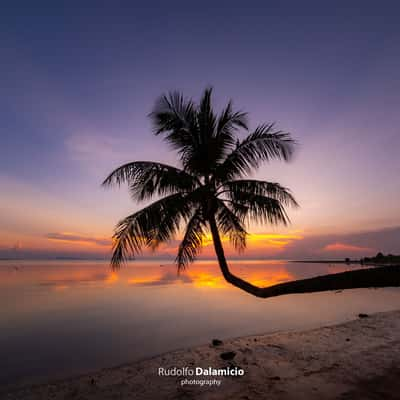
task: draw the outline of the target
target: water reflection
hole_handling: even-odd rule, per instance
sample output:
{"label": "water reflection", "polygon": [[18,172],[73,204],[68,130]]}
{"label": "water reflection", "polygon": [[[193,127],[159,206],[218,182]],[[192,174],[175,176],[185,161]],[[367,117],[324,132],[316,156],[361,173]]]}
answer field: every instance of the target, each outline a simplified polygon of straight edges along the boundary
{"label": "water reflection", "polygon": [[[91,286],[99,286],[115,284],[141,286],[158,286],[182,284],[189,283],[198,287],[230,288],[223,278],[218,267],[215,262],[199,262],[194,264],[187,270],[178,274],[175,265],[140,261],[133,263],[118,271],[111,271],[106,262],[39,262],[21,262],[19,266],[3,264],[0,270],[0,286],[34,284],[56,290],[72,288],[78,285]],[[282,261],[234,261],[229,264],[233,273],[258,286],[268,286],[292,280],[330,273],[341,272],[355,267],[342,264],[299,264]]]}
{"label": "water reflection", "polygon": [[187,275],[177,275],[176,272],[169,271],[162,274],[147,278],[134,278],[128,279],[128,283],[139,286],[157,286],[170,284],[183,283],[192,283],[193,281],[191,277]]}
{"label": "water reflection", "polygon": [[[96,368],[110,366],[182,347],[204,343],[215,337],[223,338],[278,330],[303,329],[346,320],[361,312],[370,312],[396,309],[400,303],[400,290],[396,288],[351,290],[340,293],[331,292],[283,296],[271,299],[258,299],[226,283],[215,262],[197,262],[179,276],[174,265],[161,262],[136,261],[117,272],[112,272],[107,262],[22,261],[17,264],[0,261],[0,357],[3,361],[3,367],[0,371],[0,385],[21,380],[63,376]],[[233,261],[231,265],[232,272],[259,286],[267,286],[286,281],[337,272],[360,267],[355,265],[298,264],[281,261]]]}

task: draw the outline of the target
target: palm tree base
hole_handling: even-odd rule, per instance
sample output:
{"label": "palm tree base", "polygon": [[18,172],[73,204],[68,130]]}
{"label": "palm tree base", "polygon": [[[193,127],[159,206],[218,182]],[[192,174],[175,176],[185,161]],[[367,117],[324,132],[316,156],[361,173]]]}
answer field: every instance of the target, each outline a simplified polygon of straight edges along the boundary
{"label": "palm tree base", "polygon": [[262,288],[255,286],[228,272],[223,274],[227,282],[257,297],[266,298],[289,294],[302,293],[307,293],[358,288],[383,287],[396,287],[400,286],[400,266],[388,266],[384,267],[379,267],[349,271],[334,274],[319,276],[312,278],[293,281]]}
{"label": "palm tree base", "polygon": [[222,273],[226,281],[236,287],[241,289],[246,292],[260,298],[266,298],[290,294],[319,292],[324,291],[374,287],[389,287],[400,286],[400,266],[389,266],[355,270],[326,275],[283,283],[263,288],[254,285],[238,277],[230,272],[225,256],[217,225],[214,217],[210,217],[209,222],[214,244],[215,250]]}

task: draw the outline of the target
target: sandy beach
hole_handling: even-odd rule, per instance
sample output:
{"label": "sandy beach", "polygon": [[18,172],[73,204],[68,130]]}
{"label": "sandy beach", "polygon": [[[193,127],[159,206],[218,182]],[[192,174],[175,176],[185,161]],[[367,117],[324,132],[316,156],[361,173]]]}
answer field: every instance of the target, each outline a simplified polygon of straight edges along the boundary
{"label": "sandy beach", "polygon": [[[289,332],[245,337],[228,340],[217,346],[210,344],[172,352],[139,362],[102,370],[89,374],[45,384],[17,388],[7,393],[2,393],[2,398],[23,400],[62,399],[213,399],[354,399],[398,399],[400,368],[400,310],[371,315],[342,324],[301,332]],[[194,371],[198,368],[222,370],[229,367],[233,370],[243,369],[244,376],[159,376],[160,366],[166,370],[187,368]],[[222,360],[221,353],[235,352],[233,360]],[[181,385],[186,379],[189,384]]]}

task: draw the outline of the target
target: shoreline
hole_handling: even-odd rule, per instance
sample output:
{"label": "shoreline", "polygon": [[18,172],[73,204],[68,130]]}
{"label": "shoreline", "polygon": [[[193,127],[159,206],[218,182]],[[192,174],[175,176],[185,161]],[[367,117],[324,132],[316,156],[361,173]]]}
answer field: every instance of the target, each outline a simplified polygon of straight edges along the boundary
{"label": "shoreline", "polygon": [[[301,332],[291,331],[249,336],[225,340],[219,347],[209,344],[167,353],[147,359],[47,383],[19,387],[3,392],[4,399],[22,399],[32,400],[43,399],[113,399],[117,398],[154,399],[158,398],[219,399],[229,398],[248,399],[258,398],[283,399],[334,399],[339,398],[352,399],[367,397],[366,389],[383,393],[389,400],[395,392],[399,370],[397,366],[400,362],[400,310],[375,314],[336,325],[332,325]],[[167,368],[213,368],[219,370],[236,367],[244,370],[244,376],[158,376],[159,367]],[[182,385],[183,378],[203,380],[221,380],[219,385]],[[222,360],[221,353],[235,352],[233,360]]]}
{"label": "shoreline", "polygon": [[399,266],[399,263],[397,261],[393,262],[380,262],[370,261],[366,262],[361,260],[347,260],[349,261],[343,260],[288,260],[289,262],[294,263],[298,263],[321,264],[336,264],[355,265],[359,265],[362,267],[388,267]]}

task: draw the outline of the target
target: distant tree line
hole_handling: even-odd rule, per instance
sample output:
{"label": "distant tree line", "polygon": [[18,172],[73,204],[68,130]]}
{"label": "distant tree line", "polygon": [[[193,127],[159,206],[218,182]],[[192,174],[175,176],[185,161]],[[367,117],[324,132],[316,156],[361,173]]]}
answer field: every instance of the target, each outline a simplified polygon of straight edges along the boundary
{"label": "distant tree line", "polygon": [[[400,255],[395,255],[391,254],[385,255],[381,252],[379,252],[373,257],[365,257],[360,260],[361,265],[362,264],[377,264],[382,265],[380,264],[390,265],[399,264],[400,266]],[[349,259],[346,259],[346,263],[347,261]]]}

